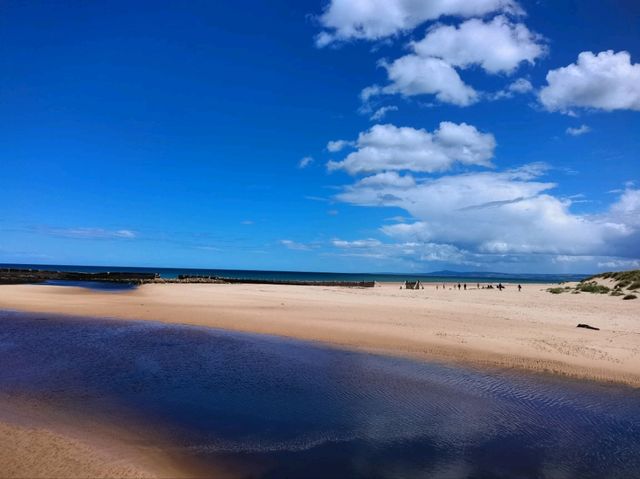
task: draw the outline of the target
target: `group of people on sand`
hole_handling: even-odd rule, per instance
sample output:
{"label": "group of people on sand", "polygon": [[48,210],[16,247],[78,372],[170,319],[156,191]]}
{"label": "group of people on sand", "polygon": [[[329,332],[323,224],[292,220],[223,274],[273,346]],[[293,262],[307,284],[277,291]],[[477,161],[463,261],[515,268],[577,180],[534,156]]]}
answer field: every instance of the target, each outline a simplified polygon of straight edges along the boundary
{"label": "group of people on sand", "polygon": [[[476,284],[476,289],[494,289],[494,286],[491,284],[480,286],[480,282]],[[457,282],[457,289],[460,290],[462,289],[467,290],[467,283],[462,284]],[[503,283],[499,283],[495,288],[501,291],[507,287],[502,284]],[[522,289],[522,286],[519,283],[517,286],[519,293]],[[446,288],[446,283],[442,283],[442,289],[445,290]],[[436,289],[438,290],[440,286],[439,284],[436,284]],[[456,289],[455,283],[451,289]]]}

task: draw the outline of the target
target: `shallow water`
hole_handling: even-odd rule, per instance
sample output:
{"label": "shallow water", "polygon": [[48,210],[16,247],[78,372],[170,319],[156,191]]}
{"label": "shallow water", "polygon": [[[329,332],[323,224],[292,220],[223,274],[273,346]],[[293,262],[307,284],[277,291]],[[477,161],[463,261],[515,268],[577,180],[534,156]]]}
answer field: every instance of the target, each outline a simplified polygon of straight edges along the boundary
{"label": "shallow water", "polygon": [[280,338],[224,332],[218,330],[144,322],[69,319],[55,316],[0,312],[0,390],[6,393],[47,399],[50,403],[82,413],[103,414],[124,422],[133,414],[163,434],[163,445],[177,455],[201,462],[233,464],[257,477],[522,478],[640,478],[640,391],[629,388],[536,375],[482,371],[338,350]]}
{"label": "shallow water", "polygon": [[33,284],[37,285],[49,285],[60,286],[77,287],[106,292],[117,292],[130,291],[137,288],[137,285],[133,283],[124,283],[101,281],[82,281],[60,280],[49,280]]}

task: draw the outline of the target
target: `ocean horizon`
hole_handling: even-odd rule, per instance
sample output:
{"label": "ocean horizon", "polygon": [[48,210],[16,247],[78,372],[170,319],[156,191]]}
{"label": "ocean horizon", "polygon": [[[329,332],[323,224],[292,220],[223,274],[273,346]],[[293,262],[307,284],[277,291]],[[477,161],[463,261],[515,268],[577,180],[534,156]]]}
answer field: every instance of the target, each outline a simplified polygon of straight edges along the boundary
{"label": "ocean horizon", "polygon": [[576,274],[570,273],[560,274],[522,273],[437,271],[433,272],[405,273],[374,272],[362,273],[262,270],[227,269],[211,268],[184,268],[117,266],[73,265],[43,264],[13,264],[1,263],[0,268],[32,269],[90,273],[111,272],[121,272],[158,273],[161,278],[172,279],[181,275],[204,276],[213,276],[240,279],[249,279],[283,281],[364,281],[395,282],[414,281],[419,280],[426,283],[471,282],[489,283],[494,282],[517,283],[552,283],[574,281],[579,281],[589,276],[588,274]]}

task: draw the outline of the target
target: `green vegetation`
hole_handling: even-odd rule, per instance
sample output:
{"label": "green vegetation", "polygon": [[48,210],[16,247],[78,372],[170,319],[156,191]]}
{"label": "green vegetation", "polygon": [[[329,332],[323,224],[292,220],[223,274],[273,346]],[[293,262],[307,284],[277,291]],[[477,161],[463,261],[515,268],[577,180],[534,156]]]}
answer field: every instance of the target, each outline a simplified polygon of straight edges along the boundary
{"label": "green vegetation", "polygon": [[586,283],[582,282],[577,285],[576,289],[580,291],[585,292],[600,294],[605,294],[610,292],[611,290],[608,286],[600,285],[594,281]]}
{"label": "green vegetation", "polygon": [[[587,278],[578,283],[573,289],[571,286],[564,285],[547,289],[547,291],[553,294],[569,293],[574,294],[586,293],[599,294],[608,294],[615,297],[623,295],[623,299],[636,299],[637,295],[628,293],[630,291],[635,292],[640,289],[640,270],[630,270],[632,271],[610,272],[604,273]],[[611,280],[611,285],[600,284],[602,280]]]}
{"label": "green vegetation", "polygon": [[635,281],[629,285],[628,288],[629,290],[633,290],[640,289],[640,281]]}
{"label": "green vegetation", "polygon": [[610,279],[616,282],[616,286],[622,289],[640,289],[640,270],[629,270],[631,271],[612,272],[608,272],[593,276],[585,279],[581,282],[590,282],[599,279]]}

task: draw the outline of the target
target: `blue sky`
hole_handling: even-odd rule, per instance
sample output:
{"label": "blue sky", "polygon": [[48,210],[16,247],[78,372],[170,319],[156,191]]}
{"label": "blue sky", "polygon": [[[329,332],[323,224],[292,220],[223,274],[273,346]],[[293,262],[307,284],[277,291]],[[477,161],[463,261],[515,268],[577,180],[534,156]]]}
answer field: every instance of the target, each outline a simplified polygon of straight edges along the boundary
{"label": "blue sky", "polygon": [[640,267],[640,10],[638,2],[481,0],[476,2],[387,0],[275,1],[267,2],[5,2],[0,11],[0,262],[340,271],[379,271],[488,270],[514,272],[583,272]]}

